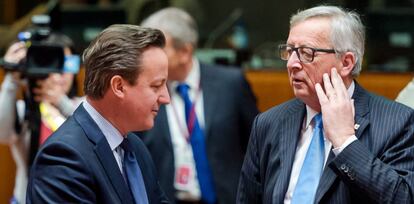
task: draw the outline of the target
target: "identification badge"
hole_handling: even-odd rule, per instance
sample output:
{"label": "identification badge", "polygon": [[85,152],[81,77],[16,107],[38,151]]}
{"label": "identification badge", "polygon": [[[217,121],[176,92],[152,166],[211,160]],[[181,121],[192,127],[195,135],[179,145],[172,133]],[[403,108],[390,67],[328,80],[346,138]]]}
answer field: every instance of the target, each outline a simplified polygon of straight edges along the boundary
{"label": "identification badge", "polygon": [[191,147],[187,146],[185,146],[182,150],[180,157],[176,157],[175,162],[175,168],[176,166],[175,173],[175,187],[177,190],[184,191],[190,191],[194,188],[195,176],[195,172],[194,161],[191,154],[189,154],[189,150],[191,150]]}
{"label": "identification badge", "polygon": [[191,168],[187,165],[183,165],[179,167],[177,171],[176,180],[177,184],[185,186],[186,185],[188,185],[190,177]]}

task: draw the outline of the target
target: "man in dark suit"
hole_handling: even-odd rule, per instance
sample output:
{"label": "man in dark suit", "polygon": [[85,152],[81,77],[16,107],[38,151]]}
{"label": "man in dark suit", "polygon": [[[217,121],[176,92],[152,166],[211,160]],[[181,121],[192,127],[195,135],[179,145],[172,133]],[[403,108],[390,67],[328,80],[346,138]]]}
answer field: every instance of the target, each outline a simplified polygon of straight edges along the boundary
{"label": "man in dark suit", "polygon": [[[163,31],[166,36],[167,41],[165,49],[169,60],[169,80],[168,84],[172,103],[166,106],[162,106],[153,129],[143,134],[142,138],[150,151],[160,176],[160,182],[169,199],[179,203],[235,203],[239,175],[246,149],[252,121],[258,112],[255,102],[255,98],[241,71],[233,68],[202,64],[193,56],[197,43],[197,29],[193,18],[183,10],[176,8],[166,8],[153,14],[143,21],[142,25],[157,28]],[[189,97],[185,99],[182,95],[182,87],[187,87]],[[194,141],[201,134],[201,144]],[[208,168],[202,173],[203,165],[199,164],[203,162]],[[185,118],[188,112],[190,116],[197,116],[191,119]],[[192,130],[191,124],[196,124]],[[200,163],[199,157],[204,158]],[[186,106],[192,108],[187,111]]]}
{"label": "man in dark suit", "polygon": [[364,28],[358,15],[333,6],[320,6],[301,11],[292,16],[289,35],[286,45],[280,45],[279,50],[281,59],[286,60],[289,77],[296,98],[273,108],[257,117],[253,125],[247,153],[243,166],[239,185],[237,203],[414,203],[414,111],[405,106],[371,94],[362,88],[354,79],[360,73],[364,49]]}
{"label": "man in dark suit", "polygon": [[27,203],[130,203],[169,203],[161,190],[155,172],[155,168],[146,147],[138,137],[127,132],[145,130],[152,128],[160,105],[168,103],[170,99],[166,85],[168,74],[168,60],[163,48],[165,44],[165,38],[159,30],[130,25],[113,25],[101,32],[85,51],[83,55],[85,67],[85,82],[84,89],[87,99],[74,113],[44,144],[39,151],[34,161],[30,174],[27,196]]}

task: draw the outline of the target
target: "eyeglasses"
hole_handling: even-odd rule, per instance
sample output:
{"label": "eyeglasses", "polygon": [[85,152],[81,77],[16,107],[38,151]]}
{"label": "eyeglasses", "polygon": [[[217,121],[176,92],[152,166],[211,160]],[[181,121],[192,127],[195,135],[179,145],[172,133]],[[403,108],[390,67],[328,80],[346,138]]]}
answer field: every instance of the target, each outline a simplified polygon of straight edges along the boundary
{"label": "eyeglasses", "polygon": [[279,55],[282,60],[286,60],[287,61],[291,56],[293,52],[294,51],[295,51],[299,59],[302,63],[309,63],[313,62],[315,56],[315,52],[335,53],[337,52],[333,49],[323,49],[307,47],[296,47],[296,48],[292,46],[284,44],[280,45],[279,46]]}

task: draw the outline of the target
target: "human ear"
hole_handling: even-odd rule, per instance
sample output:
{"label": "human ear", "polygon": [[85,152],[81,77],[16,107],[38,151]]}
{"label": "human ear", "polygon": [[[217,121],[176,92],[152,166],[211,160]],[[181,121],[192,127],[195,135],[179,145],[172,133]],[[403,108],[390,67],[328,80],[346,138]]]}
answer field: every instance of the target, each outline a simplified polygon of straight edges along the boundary
{"label": "human ear", "polygon": [[125,82],[122,77],[118,75],[115,75],[111,78],[110,83],[110,89],[113,93],[116,96],[121,98],[124,97],[125,93],[125,88],[124,90]]}
{"label": "human ear", "polygon": [[352,52],[347,52],[343,54],[341,58],[342,68],[339,73],[342,77],[345,77],[351,75],[352,71],[353,70],[356,63],[356,57],[354,53]]}

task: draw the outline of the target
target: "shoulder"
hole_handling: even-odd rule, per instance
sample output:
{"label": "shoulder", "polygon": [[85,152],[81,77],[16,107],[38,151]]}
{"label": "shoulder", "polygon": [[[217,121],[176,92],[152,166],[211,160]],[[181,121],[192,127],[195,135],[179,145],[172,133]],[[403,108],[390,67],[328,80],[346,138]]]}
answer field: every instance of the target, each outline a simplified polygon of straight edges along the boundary
{"label": "shoulder", "polygon": [[295,98],[281,104],[273,107],[266,111],[258,115],[256,119],[258,123],[274,123],[290,116],[294,113],[300,111],[305,107],[304,103],[300,101],[301,100]]}
{"label": "shoulder", "polygon": [[264,112],[257,115],[252,125],[252,135],[256,135],[258,141],[263,141],[270,139],[269,137],[274,138],[276,133],[283,129],[283,125],[286,121],[297,120],[297,124],[300,124],[301,119],[296,116],[300,115],[300,116],[304,114],[305,107],[304,103],[297,99],[293,99],[291,100],[276,106]]}
{"label": "shoulder", "polygon": [[[94,160],[94,149],[92,143],[88,142],[86,137],[82,137],[83,132],[75,131],[76,127],[71,128],[67,127],[67,123],[63,123],[64,127],[60,129],[55,133],[42,145],[37,154],[30,171],[30,177],[28,187],[28,199],[36,203],[43,203],[47,200],[59,203],[71,201],[76,203],[87,202],[96,203],[96,198],[93,190],[96,185],[94,166],[98,166]],[[62,197],[60,196],[70,191],[75,194]],[[77,178],[75,181],[73,178]],[[55,188],[50,188],[52,186]]]}
{"label": "shoulder", "polygon": [[379,117],[383,118],[387,121],[400,122],[407,120],[414,117],[414,110],[411,108],[407,106],[397,102],[389,100],[381,96],[378,96],[374,94],[370,93],[370,111],[373,117]]}
{"label": "shoulder", "polygon": [[86,156],[91,154],[89,153],[93,151],[93,144],[87,139],[79,125],[76,125],[76,123],[71,116],[56,132],[51,135],[41,147],[38,152],[35,160],[34,165],[41,162],[39,161],[47,161],[47,160],[63,163],[79,164],[81,166],[88,163]]}
{"label": "shoulder", "polygon": [[61,127],[50,136],[41,147],[38,152],[37,157],[47,159],[47,155],[53,155],[57,158],[60,157],[64,159],[73,160],[76,158],[77,162],[86,164],[91,162],[87,161],[90,159],[92,154],[90,154],[94,152],[95,143],[91,141],[80,126],[74,119],[73,117],[69,117],[61,126]]}
{"label": "shoulder", "polygon": [[75,121],[73,117],[69,117],[50,137],[47,141],[46,139],[45,145],[58,142],[62,142],[68,145],[74,146],[77,147],[81,147],[85,145],[85,141],[88,140],[82,128],[77,121]]}

